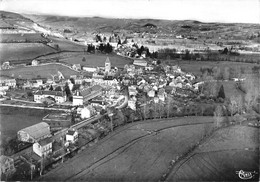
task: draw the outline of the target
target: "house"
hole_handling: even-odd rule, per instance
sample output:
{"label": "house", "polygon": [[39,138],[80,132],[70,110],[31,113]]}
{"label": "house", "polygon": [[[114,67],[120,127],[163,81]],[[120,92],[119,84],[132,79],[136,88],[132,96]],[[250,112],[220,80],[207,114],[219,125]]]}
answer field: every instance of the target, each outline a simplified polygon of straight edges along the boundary
{"label": "house", "polygon": [[76,71],[80,71],[81,69],[81,65],[79,64],[73,64],[72,67],[72,69]]}
{"label": "house", "polygon": [[17,134],[18,140],[25,142],[33,143],[42,139],[46,138],[51,135],[50,128],[49,124],[48,124],[45,122],[40,122],[40,123],[27,127],[23,129],[19,130]]}
{"label": "house", "polygon": [[128,107],[132,109],[132,110],[136,110],[136,102],[137,100],[134,96],[132,97],[128,100]]}
{"label": "house", "polygon": [[133,64],[139,66],[147,67],[147,61],[143,60],[134,60]]}
{"label": "house", "polygon": [[39,156],[44,158],[45,157],[52,153],[52,138],[50,137],[46,138],[45,138],[41,140],[40,140],[33,144],[33,152],[37,154]]}
{"label": "house", "polygon": [[[0,96],[5,96],[6,95],[6,91],[0,89]],[[0,88],[1,88],[1,87],[0,86]]]}
{"label": "house", "polygon": [[97,70],[98,69],[94,67],[90,67],[84,66],[81,68],[85,71],[90,72],[96,72]]}
{"label": "house", "polygon": [[102,87],[99,85],[94,85],[94,86],[87,88],[81,90],[76,92],[77,93],[73,95],[73,104],[74,106],[79,105],[83,105],[85,101],[86,102],[89,101],[89,100],[98,96],[102,95],[103,91],[103,87]]}
{"label": "house", "polygon": [[136,96],[138,92],[136,89],[136,87],[132,85],[133,86],[129,86],[128,89],[130,97],[132,95]]}
{"label": "house", "polygon": [[45,122],[50,125],[50,129],[51,131],[56,130],[61,130],[61,129],[70,127],[72,123],[72,118],[71,114],[63,113],[53,113],[46,115],[42,120]]}
{"label": "house", "polygon": [[15,88],[16,86],[16,80],[13,78],[11,78],[7,76],[1,76],[0,79],[0,86],[2,87],[6,87],[7,86],[9,88]]}
{"label": "house", "polygon": [[7,61],[3,63],[1,67],[3,70],[8,69],[10,69],[11,68],[10,63],[11,62]]}
{"label": "house", "polygon": [[39,79],[36,79],[32,80],[29,81],[29,79],[23,86],[23,88],[38,88],[43,85],[43,80]]}
{"label": "house", "polygon": [[9,178],[7,177],[10,177],[16,170],[14,166],[14,159],[10,157],[2,155],[0,157],[0,172],[1,180],[5,180]]}
{"label": "house", "polygon": [[150,97],[155,97],[155,91],[153,90],[149,90],[151,91],[148,91],[147,95]]}
{"label": "house", "polygon": [[78,137],[78,132],[75,130],[68,130],[68,132],[66,134],[66,142],[68,142],[74,144],[76,141],[77,143]]}
{"label": "house", "polygon": [[92,106],[97,107],[97,106],[100,107],[105,108],[106,104],[105,100],[100,96],[98,97],[96,97],[90,100],[89,102]]}
{"label": "house", "polygon": [[158,93],[158,97],[161,101],[165,101],[165,89],[161,88],[162,89],[159,89]]}
{"label": "house", "polygon": [[34,59],[31,64],[33,66],[38,66],[39,65],[39,61],[35,59]]}
{"label": "house", "polygon": [[38,103],[39,103],[42,101],[40,100],[46,97],[51,97],[55,99],[56,103],[59,103],[57,104],[65,102],[67,98],[66,93],[62,91],[47,91],[37,90],[39,91],[35,92],[34,97],[34,101]]}
{"label": "house", "polygon": [[80,117],[82,118],[80,119],[86,119],[91,117],[91,112],[87,107],[83,107],[85,108],[81,109],[80,113],[81,113]]}

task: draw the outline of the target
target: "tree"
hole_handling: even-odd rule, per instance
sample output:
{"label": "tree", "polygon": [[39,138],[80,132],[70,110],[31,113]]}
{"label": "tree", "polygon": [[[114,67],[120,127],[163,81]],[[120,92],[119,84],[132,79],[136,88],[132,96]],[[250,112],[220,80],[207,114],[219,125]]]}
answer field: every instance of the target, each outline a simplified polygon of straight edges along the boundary
{"label": "tree", "polygon": [[225,93],[223,85],[222,84],[219,90],[218,95],[217,97],[220,98],[225,99]]}
{"label": "tree", "polygon": [[82,62],[86,62],[86,58],[84,56],[82,59]]}
{"label": "tree", "polygon": [[53,91],[53,86],[51,85],[49,89],[51,91]]}
{"label": "tree", "polygon": [[169,118],[172,110],[172,104],[173,100],[171,96],[168,96],[166,100],[166,104],[167,118]]}
{"label": "tree", "polygon": [[237,109],[237,101],[235,96],[233,94],[230,99],[229,106],[228,104],[231,115],[232,118]]}
{"label": "tree", "polygon": [[59,44],[55,44],[54,47],[57,51],[61,51],[60,46],[59,48]]}

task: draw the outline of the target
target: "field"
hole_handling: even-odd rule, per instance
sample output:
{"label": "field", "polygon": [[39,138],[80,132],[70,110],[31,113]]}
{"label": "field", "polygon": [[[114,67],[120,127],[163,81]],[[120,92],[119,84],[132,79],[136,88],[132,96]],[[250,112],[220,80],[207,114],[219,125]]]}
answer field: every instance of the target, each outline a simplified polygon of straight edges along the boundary
{"label": "field", "polygon": [[43,42],[47,42],[48,40],[46,38],[42,37],[40,33],[29,33],[25,34],[1,34],[0,38],[0,42],[5,43],[13,43],[11,42],[17,43],[21,42],[25,43],[25,42],[29,43],[29,42],[31,43],[40,42],[38,43]]}
{"label": "field", "polygon": [[52,37],[48,37],[52,42],[48,44],[53,47],[56,45],[54,44],[58,44],[61,51],[84,51],[84,48],[88,49],[87,48],[87,46],[75,43],[69,40],[63,39]]}
{"label": "field", "polygon": [[[133,61],[127,58],[122,57],[112,54],[107,55],[103,54],[89,54],[82,52],[64,52],[59,54],[44,56],[43,56],[38,59],[44,62],[44,60],[48,60],[55,59],[55,61],[58,57],[61,63],[62,62],[67,63],[71,65],[75,64],[79,64],[82,66],[104,67],[107,56],[110,59],[112,66],[123,68],[125,64],[131,64]],[[86,59],[86,61],[84,63],[82,60],[84,56]]]}
{"label": "field", "polygon": [[176,65],[178,64],[181,68],[183,70],[187,72],[191,72],[195,74],[196,75],[201,75],[200,67],[206,67],[211,68],[215,66],[217,66],[223,71],[225,67],[236,68],[234,67],[239,67],[250,68],[250,69],[255,66],[259,66],[257,64],[249,63],[236,62],[218,61],[220,62],[214,61],[188,61],[184,60],[180,61],[174,60],[166,60],[164,61],[171,65]]}
{"label": "field", "polygon": [[71,74],[72,75],[78,74],[79,73],[65,66],[57,64],[49,64],[47,65],[37,66],[23,67],[19,67],[11,69],[5,70],[1,70],[1,75],[11,76],[29,79],[33,78],[37,78],[39,76],[42,78],[52,78],[51,74],[52,75],[57,74],[58,70],[59,71],[63,74],[65,78],[69,78]]}
{"label": "field", "polygon": [[[196,181],[200,180],[207,181],[211,180],[218,181],[236,181],[240,180],[236,172],[240,170],[249,171],[259,171],[259,149],[258,151],[259,144],[259,129],[245,126],[234,126],[232,127],[226,128],[218,131],[204,143],[200,147],[195,150],[193,155],[189,158],[181,161],[177,164],[168,178],[168,181],[185,181],[183,180]],[[258,180],[257,176],[252,180]]]}
{"label": "field", "polygon": [[19,61],[25,60],[29,60],[29,62],[36,57],[42,55],[54,52],[56,52],[55,50],[43,44],[39,43],[0,43],[0,62],[1,64],[6,61],[11,61],[15,63],[19,63]]}
{"label": "field", "polygon": [[0,109],[0,113],[1,119],[0,117],[1,125],[1,140],[3,141],[8,138],[13,137],[15,137],[17,132],[21,129],[32,125],[41,122],[43,117],[48,114],[48,111],[33,109],[16,108],[12,107],[5,107],[1,106]]}
{"label": "field", "polygon": [[167,170],[170,161],[181,154],[185,152],[193,145],[201,139],[205,130],[205,123],[213,122],[211,117],[188,117],[179,119],[149,121],[130,124],[116,130],[113,134],[109,135],[92,147],[90,147],[78,154],[73,158],[47,173],[40,179],[45,181],[52,180],[58,180],[81,181],[79,180],[100,181],[106,180],[111,181],[126,181],[130,180],[135,181],[142,181],[146,180],[153,181],[158,181],[163,173]]}

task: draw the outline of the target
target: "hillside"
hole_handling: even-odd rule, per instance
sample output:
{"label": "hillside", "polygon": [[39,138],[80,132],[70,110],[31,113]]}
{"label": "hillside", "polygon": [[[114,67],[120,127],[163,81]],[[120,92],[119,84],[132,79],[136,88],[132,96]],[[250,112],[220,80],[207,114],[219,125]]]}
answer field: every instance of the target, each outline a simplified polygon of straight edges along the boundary
{"label": "hillside", "polygon": [[[225,180],[230,181],[239,181],[240,179],[236,173],[236,171],[244,170],[249,172],[258,171],[259,169],[259,153],[258,146],[259,148],[258,139],[258,129],[245,126],[235,126],[223,129],[217,132],[204,143],[196,150],[192,154],[189,158],[185,158],[175,165],[166,181],[178,181],[189,180],[196,181],[200,180],[207,181],[212,180],[221,181]],[[258,180],[258,173],[252,180]]]}
{"label": "hillside", "polygon": [[197,142],[198,142],[203,135],[205,130],[205,123],[211,123],[213,118],[207,117],[188,117],[184,119],[155,120],[130,124],[123,127],[109,135],[92,147],[89,147],[74,157],[43,176],[41,180],[47,181],[51,180],[70,181],[81,181],[79,180],[100,181],[106,180],[115,181],[129,181],[129,179],[136,181],[142,181],[146,180],[153,181],[158,181],[163,173],[167,170],[170,161],[177,156],[185,152]]}

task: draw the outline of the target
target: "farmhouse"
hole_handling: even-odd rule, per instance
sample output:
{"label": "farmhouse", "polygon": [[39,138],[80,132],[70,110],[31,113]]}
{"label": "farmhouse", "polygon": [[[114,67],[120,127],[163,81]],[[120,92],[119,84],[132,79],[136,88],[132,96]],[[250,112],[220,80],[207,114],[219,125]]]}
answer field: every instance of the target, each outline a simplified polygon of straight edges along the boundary
{"label": "farmhouse", "polygon": [[16,80],[13,78],[12,78],[5,76],[1,76],[0,79],[0,86],[7,86],[9,88],[15,88],[16,86]]}
{"label": "farmhouse", "polygon": [[19,140],[25,142],[33,143],[42,139],[46,138],[51,135],[50,130],[50,126],[45,122],[40,122],[40,123],[33,125],[18,131],[17,135],[18,139]]}
{"label": "farmhouse", "polygon": [[38,103],[39,103],[43,102],[41,101],[42,99],[47,97],[51,97],[55,99],[56,103],[61,103],[65,102],[67,98],[65,93],[61,91],[44,91],[38,90],[34,95],[34,101]]}
{"label": "farmhouse", "polygon": [[80,71],[81,69],[81,65],[79,64],[74,64],[72,67],[72,69],[76,71]]}
{"label": "farmhouse", "polygon": [[94,86],[87,88],[83,89],[80,91],[76,92],[75,96],[74,94],[73,97],[73,105],[83,105],[84,102],[89,101],[89,100],[98,96],[102,95],[102,93],[103,87],[102,87],[98,85],[94,85]]}
{"label": "farmhouse", "polygon": [[14,166],[14,160],[10,157],[2,155],[0,157],[0,172],[1,180],[6,180],[2,177],[6,177],[9,176],[15,172],[16,170]]}
{"label": "farmhouse", "polygon": [[40,140],[37,142],[33,144],[33,152],[37,154],[37,155],[41,157],[45,157],[51,153],[52,153],[52,141],[51,137],[47,137],[49,138],[45,138],[41,140]]}

